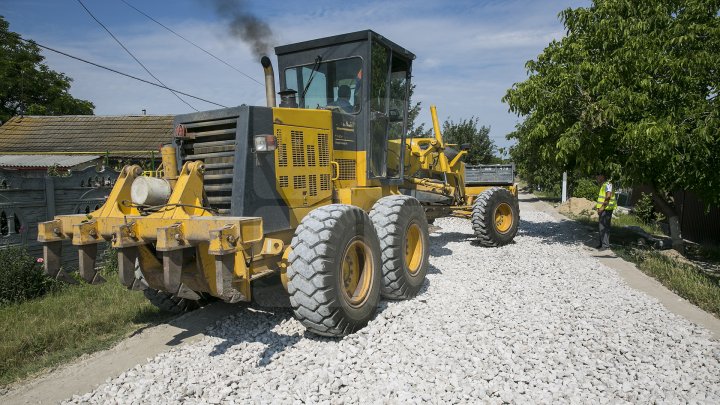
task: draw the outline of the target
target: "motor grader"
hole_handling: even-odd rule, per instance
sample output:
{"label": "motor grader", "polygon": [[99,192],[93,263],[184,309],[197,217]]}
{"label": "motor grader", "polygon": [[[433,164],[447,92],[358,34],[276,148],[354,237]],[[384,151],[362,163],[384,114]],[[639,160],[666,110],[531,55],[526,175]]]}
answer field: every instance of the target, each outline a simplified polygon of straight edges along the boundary
{"label": "motor grader", "polygon": [[413,53],[369,30],[277,47],[281,104],[276,107],[275,78],[270,58],[262,58],[266,81],[267,106],[242,106],[176,116],[173,143],[161,147],[163,177],[143,176],[140,166],[125,166],[104,205],[88,215],[61,215],[39,225],[38,240],[43,244],[46,274],[56,278],[73,280],[60,266],[62,243],[78,246],[80,275],[88,284],[104,282],[96,267],[98,244],[110,241],[118,256],[120,281],[131,290],[142,290],[155,303],[163,301],[179,307],[209,296],[233,303],[253,300],[253,285],[264,278],[278,277],[286,290],[295,316],[309,330],[319,335],[342,336],[361,328],[374,314],[381,296],[390,299],[408,299],[420,292],[428,267],[429,244],[428,221],[446,215],[471,217],[480,245],[499,246],[512,241],[519,221],[515,186],[499,187],[465,183],[464,147],[443,142],[434,106],[431,110],[435,136],[419,138],[407,137],[408,101]]}

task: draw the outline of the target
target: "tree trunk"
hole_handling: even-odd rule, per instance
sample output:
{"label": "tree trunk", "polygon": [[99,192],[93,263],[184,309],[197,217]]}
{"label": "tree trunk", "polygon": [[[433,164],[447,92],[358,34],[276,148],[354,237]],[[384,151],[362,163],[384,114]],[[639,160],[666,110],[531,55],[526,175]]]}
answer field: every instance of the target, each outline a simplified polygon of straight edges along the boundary
{"label": "tree trunk", "polygon": [[653,199],[656,205],[660,210],[668,219],[672,244],[673,249],[684,255],[684,241],[681,234],[681,229],[679,216],[675,210],[666,199],[665,196],[659,193],[654,186],[651,186],[651,191]]}

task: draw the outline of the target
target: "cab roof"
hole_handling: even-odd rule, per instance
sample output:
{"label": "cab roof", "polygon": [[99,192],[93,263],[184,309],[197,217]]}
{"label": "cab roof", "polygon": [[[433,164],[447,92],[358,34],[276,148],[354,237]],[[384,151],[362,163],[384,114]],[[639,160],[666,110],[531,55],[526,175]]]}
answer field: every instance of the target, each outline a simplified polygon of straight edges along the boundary
{"label": "cab roof", "polygon": [[309,50],[347,43],[354,42],[367,41],[374,39],[391,49],[394,53],[403,55],[411,60],[415,59],[415,55],[411,52],[370,29],[360,31],[332,36],[275,47],[275,52],[277,56]]}

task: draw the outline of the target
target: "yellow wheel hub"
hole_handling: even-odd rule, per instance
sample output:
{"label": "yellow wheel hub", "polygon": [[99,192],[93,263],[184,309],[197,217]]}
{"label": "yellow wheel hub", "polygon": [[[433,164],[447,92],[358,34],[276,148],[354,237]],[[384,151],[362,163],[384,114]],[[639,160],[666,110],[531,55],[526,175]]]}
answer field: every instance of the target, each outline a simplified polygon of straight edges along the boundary
{"label": "yellow wheel hub", "polygon": [[362,306],[368,297],[372,282],[373,264],[372,252],[367,244],[363,241],[359,239],[355,239],[348,244],[343,255],[341,272],[342,282],[342,290],[347,302],[352,306]]}
{"label": "yellow wheel hub", "polygon": [[420,270],[424,256],[424,251],[425,247],[423,242],[421,229],[417,224],[413,223],[408,227],[405,243],[405,263],[410,274],[413,275]]}
{"label": "yellow wheel hub", "polygon": [[513,216],[511,207],[506,203],[502,203],[498,205],[495,211],[494,217],[495,225],[497,232],[502,233],[507,233],[510,229],[513,223]]}

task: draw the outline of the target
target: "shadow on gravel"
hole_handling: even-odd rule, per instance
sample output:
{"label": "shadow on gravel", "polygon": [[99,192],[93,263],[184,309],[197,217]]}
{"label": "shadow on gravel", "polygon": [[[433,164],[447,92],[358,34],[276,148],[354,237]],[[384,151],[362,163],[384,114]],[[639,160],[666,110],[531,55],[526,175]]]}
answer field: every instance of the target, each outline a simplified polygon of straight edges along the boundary
{"label": "shadow on gravel", "polygon": [[462,242],[473,243],[475,238],[470,234],[458,232],[448,232],[435,235],[430,234],[430,255],[435,257],[448,256],[453,254],[452,250],[445,247],[448,243],[457,242]]}
{"label": "shadow on gravel", "polygon": [[[293,318],[289,300],[280,283],[274,284],[270,281],[263,284],[259,283],[259,288],[253,290],[257,301],[250,305],[238,307],[238,312],[205,331],[205,335],[222,339],[212,350],[208,355],[213,357],[224,355],[235,346],[245,343],[251,344],[258,343],[265,345],[257,364],[262,367],[271,364],[277,354],[289,350],[302,340],[309,340],[331,344],[339,342],[343,339],[319,336],[305,330],[299,333],[286,334],[275,329]],[[381,298],[376,311],[375,317],[387,310],[391,301]],[[417,296],[413,298],[425,301],[423,297],[429,288],[431,281],[426,278]],[[441,270],[430,264],[427,274],[439,274]]]}
{"label": "shadow on gravel", "polygon": [[[442,271],[436,267],[431,264],[429,264],[427,271],[427,273],[428,275],[433,274],[442,274]],[[420,291],[419,294],[423,294],[421,293],[424,292],[425,286],[423,286]],[[426,284],[430,281],[426,280]]]}
{"label": "shadow on gravel", "polygon": [[530,222],[521,219],[518,231],[518,236],[523,236],[539,238],[541,243],[550,244],[559,244],[574,245],[582,243],[592,248],[596,242],[595,238],[589,239],[587,231],[582,226],[568,220],[560,222],[551,221],[543,222]]}

